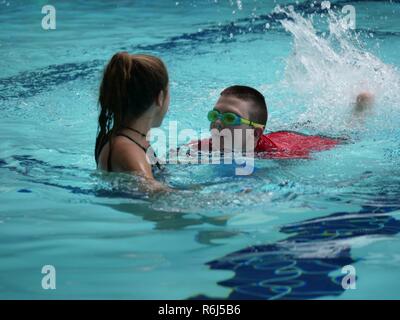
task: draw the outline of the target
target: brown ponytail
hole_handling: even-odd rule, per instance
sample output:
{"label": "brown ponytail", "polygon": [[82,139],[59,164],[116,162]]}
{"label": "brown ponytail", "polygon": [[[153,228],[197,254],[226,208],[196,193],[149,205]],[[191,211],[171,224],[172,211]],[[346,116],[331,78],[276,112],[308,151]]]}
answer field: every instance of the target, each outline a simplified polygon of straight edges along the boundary
{"label": "brown ponytail", "polygon": [[100,112],[98,120],[98,130],[95,149],[95,158],[97,162],[102,147],[112,135],[131,120],[140,116],[150,107],[157,98],[161,91],[167,92],[168,84],[168,75],[167,70],[164,64],[159,58],[148,55],[131,55],[126,52],[121,52],[114,55],[106,67],[104,73],[100,88],[99,98]]}

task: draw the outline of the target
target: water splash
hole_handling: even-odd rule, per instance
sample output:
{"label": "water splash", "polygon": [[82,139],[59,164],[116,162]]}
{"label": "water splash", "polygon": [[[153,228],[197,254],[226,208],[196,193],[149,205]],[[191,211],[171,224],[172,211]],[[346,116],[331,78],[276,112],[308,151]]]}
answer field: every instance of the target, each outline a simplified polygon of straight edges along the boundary
{"label": "water splash", "polygon": [[[400,114],[399,102],[400,76],[395,67],[386,64],[377,57],[364,49],[365,45],[362,40],[361,34],[349,28],[347,24],[340,15],[329,9],[326,14],[306,17],[296,12],[290,7],[284,9],[278,6],[274,11],[283,14],[287,17],[280,21],[285,30],[293,35],[293,53],[287,60],[284,83],[289,88],[303,98],[306,109],[299,117],[299,122],[309,122],[321,132],[338,133],[348,132],[355,128],[356,123],[352,117],[352,113],[357,94],[363,91],[372,92],[376,98],[376,103],[371,121],[375,122],[369,129],[377,130],[390,124],[391,129],[396,128]],[[326,19],[328,31],[322,32],[316,29],[320,24],[322,18]]]}

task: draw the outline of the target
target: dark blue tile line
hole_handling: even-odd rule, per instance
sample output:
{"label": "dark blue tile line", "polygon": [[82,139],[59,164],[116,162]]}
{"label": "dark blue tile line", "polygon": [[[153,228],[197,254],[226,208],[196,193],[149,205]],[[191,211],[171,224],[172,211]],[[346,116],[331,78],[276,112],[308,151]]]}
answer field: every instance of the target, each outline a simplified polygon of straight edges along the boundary
{"label": "dark blue tile line", "polygon": [[[15,155],[11,157],[12,159],[18,161],[21,166],[25,168],[29,169],[40,166],[47,169],[53,169],[57,170],[70,169],[82,170],[82,168],[75,166],[70,166],[68,167],[60,165],[51,165],[47,162],[40,160],[36,159],[29,155]],[[8,164],[7,163],[4,159],[2,161],[0,158],[0,166],[2,162],[4,167]]]}
{"label": "dark blue tile line", "polygon": [[[16,155],[11,157],[11,159],[18,161],[18,166],[9,165],[5,159],[0,159],[0,167],[24,176],[25,181],[30,183],[59,188],[75,194],[86,195],[90,195],[98,197],[113,198],[127,198],[131,199],[136,198],[143,198],[143,195],[139,193],[129,192],[113,189],[86,189],[79,187],[68,185],[64,185],[35,177],[31,177],[30,172],[31,169],[39,168],[46,172],[53,170],[59,171],[64,170],[75,170],[81,173],[82,168],[75,166],[52,165],[44,161],[36,159],[29,155]],[[19,192],[25,193],[21,190],[28,190],[29,192],[34,192],[34,190],[23,188],[18,191]]]}
{"label": "dark blue tile line", "polygon": [[38,94],[55,86],[70,82],[79,79],[87,79],[97,74],[104,63],[104,61],[94,60],[89,62],[75,63],[69,63],[58,65],[52,65],[32,71],[22,72],[14,76],[0,79],[0,100],[4,100],[12,98],[27,98]]}
{"label": "dark blue tile line", "polygon": [[[260,34],[265,33],[265,24],[270,23],[270,29],[276,32],[284,32],[279,21],[287,17],[284,13],[272,13],[254,18],[249,18],[239,19],[235,22],[228,23],[220,26],[211,26],[197,32],[191,33],[185,33],[181,35],[172,37],[163,42],[154,44],[143,45],[121,48],[119,49],[135,52],[152,52],[160,54],[166,51],[179,50],[179,52],[184,52],[188,49],[191,53],[196,52],[199,44],[205,43],[227,43],[236,41],[236,37],[245,34]],[[90,79],[94,77],[98,77],[106,60],[94,60],[92,61],[77,63],[69,63],[58,65],[52,65],[31,71],[22,72],[16,75],[4,78],[0,78],[0,101],[15,98],[28,98],[50,89],[55,86],[70,82],[79,79]],[[300,11],[307,14],[318,13],[324,11],[318,6],[311,7],[310,4],[314,1],[305,1],[307,2],[296,4],[292,4],[296,11]],[[399,36],[400,32],[382,32],[366,29],[357,29],[362,33],[374,33],[375,36]],[[356,1],[340,1],[336,3],[342,5]],[[364,1],[358,0],[355,2],[362,2]],[[394,1],[398,4],[400,1]]]}
{"label": "dark blue tile line", "polygon": [[[344,292],[341,283],[343,275],[331,278],[330,274],[335,271],[340,271],[343,266],[358,262],[351,257],[351,247],[334,241],[363,236],[373,236],[377,235],[390,236],[400,233],[400,221],[386,214],[400,209],[399,197],[395,197],[398,205],[386,207],[364,206],[355,216],[349,217],[350,213],[340,212],[325,217],[321,217],[282,227],[279,231],[292,236],[272,244],[254,246],[229,254],[222,258],[207,263],[211,269],[235,271],[233,278],[220,282],[219,285],[233,289],[227,297],[222,297],[216,299],[313,299],[325,296],[338,296]],[[217,298],[204,295],[198,295],[190,299],[212,299]],[[316,251],[323,247],[326,253],[319,258]]]}

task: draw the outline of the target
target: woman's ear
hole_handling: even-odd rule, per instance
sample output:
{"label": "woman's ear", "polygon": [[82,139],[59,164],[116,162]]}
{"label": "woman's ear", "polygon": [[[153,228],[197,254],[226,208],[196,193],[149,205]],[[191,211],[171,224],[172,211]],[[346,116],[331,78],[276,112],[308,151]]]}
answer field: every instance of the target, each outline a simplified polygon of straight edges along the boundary
{"label": "woman's ear", "polygon": [[157,98],[157,99],[156,103],[158,107],[162,107],[164,103],[165,95],[163,90],[161,90]]}

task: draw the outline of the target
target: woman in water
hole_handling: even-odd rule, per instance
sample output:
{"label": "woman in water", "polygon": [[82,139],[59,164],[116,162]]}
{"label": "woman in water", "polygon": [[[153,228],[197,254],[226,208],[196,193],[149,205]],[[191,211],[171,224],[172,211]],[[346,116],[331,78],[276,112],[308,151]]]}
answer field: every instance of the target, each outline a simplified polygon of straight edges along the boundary
{"label": "woman in water", "polygon": [[115,53],[106,67],[104,73],[100,88],[99,98],[100,112],[98,120],[98,131],[95,148],[95,157],[98,168],[110,172],[120,172],[131,173],[140,177],[146,190],[163,190],[168,189],[154,179],[153,170],[162,168],[154,152],[146,139],[148,133],[151,128],[160,126],[169,107],[169,82],[167,69],[164,64],[159,58],[148,55],[132,55],[125,52]]}

